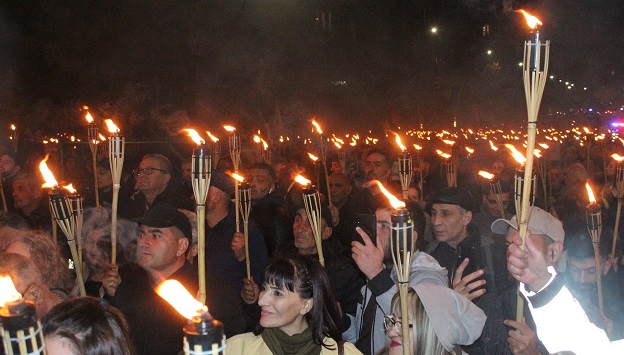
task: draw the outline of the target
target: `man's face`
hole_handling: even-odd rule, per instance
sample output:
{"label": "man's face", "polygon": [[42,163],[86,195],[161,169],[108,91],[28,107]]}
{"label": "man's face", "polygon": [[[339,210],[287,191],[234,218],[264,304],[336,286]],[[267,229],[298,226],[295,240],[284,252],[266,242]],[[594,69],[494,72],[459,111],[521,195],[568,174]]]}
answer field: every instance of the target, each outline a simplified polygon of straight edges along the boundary
{"label": "man's face", "polygon": [[416,188],[410,187],[408,189],[408,199],[414,202],[419,202],[420,198],[420,196],[419,192]]}
{"label": "man's face", "polygon": [[[170,179],[170,175],[166,172],[158,159],[150,158],[149,157],[142,160],[139,166],[137,180],[137,185],[139,190],[145,193],[160,192],[164,191]],[[150,174],[146,173],[151,170]]]}
{"label": "man's face", "polygon": [[568,257],[568,267],[573,285],[577,289],[585,291],[590,290],[596,287],[597,277],[597,273],[595,261],[595,258],[588,258],[580,260],[573,257]]}
{"label": "man's face", "polygon": [[431,212],[431,220],[437,240],[440,242],[447,242],[450,246],[455,247],[467,236],[466,226],[470,223],[472,217],[472,213],[457,205],[445,204],[433,204]]}
{"label": "man's face", "polygon": [[500,174],[504,171],[505,167],[505,164],[501,161],[495,161],[492,165],[493,174],[495,175],[499,175]]}
{"label": "man's face", "polygon": [[333,175],[335,174],[329,176],[329,183],[330,195],[333,203],[338,206],[342,206],[347,200],[352,190],[352,186],[351,185],[344,175]]}
{"label": "man's face", "polygon": [[177,254],[181,243],[184,238],[176,239],[173,230],[174,227],[164,228],[155,228],[144,225],[141,225],[140,234],[137,243],[137,264],[147,271],[156,271],[163,270],[172,265],[176,262],[179,256]]}
{"label": "man's face", "polygon": [[378,208],[375,213],[376,221],[376,231],[377,235],[381,241],[383,247],[384,253],[384,262],[389,262],[392,258],[391,250],[390,246],[391,232],[391,213],[389,209]]}
{"label": "man's face", "polygon": [[265,197],[269,194],[271,190],[275,188],[275,182],[267,170],[263,169],[250,169],[248,173],[249,185],[250,185],[251,195],[252,200],[259,200]]}
{"label": "man's face", "polygon": [[[550,266],[554,265],[554,262],[548,254],[548,246],[546,242],[547,236],[542,234],[531,234],[532,242],[536,245],[538,249],[542,251],[544,257],[550,264]],[[507,232],[506,239],[506,245],[508,246],[512,243],[514,238],[519,235],[519,231],[513,228],[514,227],[509,227]],[[507,259],[509,256],[509,251],[507,247]]]}
{"label": "man's face", "polygon": [[0,173],[4,176],[10,176],[14,171],[15,167],[15,163],[13,159],[9,156],[7,155],[3,155],[1,156],[0,157]]}
{"label": "man's face", "polygon": [[301,254],[313,254],[317,252],[314,236],[305,211],[304,209],[299,209],[294,219],[293,227],[294,237],[294,242],[296,247]]}
{"label": "man's face", "polygon": [[99,189],[103,189],[112,188],[113,183],[111,170],[106,168],[101,167],[97,167],[98,181],[98,187]]}
{"label": "man's face", "polygon": [[383,154],[375,153],[371,153],[366,159],[364,170],[368,181],[373,180],[378,180],[382,182],[386,182],[389,178],[392,172],[391,167],[387,162]]}
{"label": "man's face", "polygon": [[16,180],[13,184],[13,192],[14,204],[17,209],[22,209],[27,207],[34,206],[38,203],[38,199],[39,195],[37,189],[30,186],[22,180]]}
{"label": "man's face", "polygon": [[188,162],[188,161],[182,164],[182,179],[186,181],[191,181],[192,177],[192,162]]}
{"label": "man's face", "polygon": [[[483,204],[486,208],[486,210],[492,217],[501,218],[500,212],[498,208],[496,197],[495,193],[490,192],[487,196],[483,194]],[[505,211],[508,207],[510,202],[510,192],[499,194],[500,200]]]}

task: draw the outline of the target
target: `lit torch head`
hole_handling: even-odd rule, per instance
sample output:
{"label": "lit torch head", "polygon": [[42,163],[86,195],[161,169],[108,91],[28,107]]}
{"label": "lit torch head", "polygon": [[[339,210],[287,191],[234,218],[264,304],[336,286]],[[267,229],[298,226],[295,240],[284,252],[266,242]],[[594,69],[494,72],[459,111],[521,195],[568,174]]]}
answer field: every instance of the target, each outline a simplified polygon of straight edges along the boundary
{"label": "lit torch head", "polygon": [[401,201],[390,193],[382,184],[379,180],[375,180],[380,190],[388,199],[390,203],[395,210],[397,210],[401,208],[405,208],[406,204],[402,201]]}
{"label": "lit torch head", "polygon": [[436,150],[436,153],[440,156],[445,159],[447,159],[451,158],[451,155],[443,152],[440,150]]}
{"label": "lit torch head", "polygon": [[398,133],[395,133],[396,137],[395,140],[398,146],[400,147],[401,151],[406,151],[406,145],[405,147],[401,141],[400,137]]}
{"label": "lit torch head", "polygon": [[417,144],[413,144],[414,148],[418,151],[422,150],[423,149],[422,146],[421,146]]}
{"label": "lit torch head", "polygon": [[63,186],[63,189],[67,190],[68,192],[72,194],[76,194],[77,192],[77,190],[72,186],[74,185],[70,183],[69,185]]}
{"label": "lit torch head", "polygon": [[219,139],[213,135],[212,135],[210,131],[206,131],[207,135],[211,138],[211,140],[215,143],[219,141]]}
{"label": "lit torch head", "polygon": [[193,298],[180,282],[175,280],[167,280],[159,285],[156,289],[156,293],[170,304],[182,315],[186,318],[190,319],[197,315],[198,311],[202,309],[202,303]]}
{"label": "lit torch head", "polygon": [[94,122],[94,120],[92,116],[88,111],[85,117],[88,123],[90,124]]}
{"label": "lit torch head", "polygon": [[15,288],[15,287],[10,276],[0,276],[0,308],[4,308],[6,304],[20,300],[22,296]]}
{"label": "lit torch head", "polygon": [[454,142],[456,141],[448,140],[444,139],[446,140],[441,140],[446,144],[452,146],[456,143]]}
{"label": "lit torch head", "polygon": [[256,136],[255,134],[253,139],[255,143],[259,143],[261,142],[261,138],[257,135]]}
{"label": "lit torch head", "polygon": [[490,173],[482,170],[478,172],[479,177],[480,176],[483,177],[488,180],[494,180],[492,179],[496,176],[495,175]]}
{"label": "lit torch head", "polygon": [[224,125],[223,128],[227,131],[232,133],[232,132],[236,131],[236,128],[232,126],[228,125]]}
{"label": "lit torch head", "polygon": [[203,144],[205,144],[205,140],[202,138],[200,136],[194,129],[184,129],[189,137],[199,146]]}
{"label": "lit torch head", "polygon": [[309,158],[314,162],[316,163],[318,161],[318,157],[317,157],[314,155],[310,153],[308,153]]}
{"label": "lit torch head", "polygon": [[624,157],[619,155],[615,153],[616,154],[612,154],[611,156],[616,162],[621,163],[624,159]]}
{"label": "lit torch head", "polygon": [[16,130],[16,126],[13,124],[10,125],[11,130],[15,131]]}
{"label": "lit torch head", "polygon": [[524,165],[526,161],[526,159],[523,154],[518,151],[513,145],[509,144],[505,144],[505,146],[509,149],[512,154],[513,158],[519,163],[522,165]]}
{"label": "lit torch head", "polygon": [[523,10],[520,10],[525,17],[528,26],[532,29],[536,29],[537,27],[542,25],[542,22],[536,17]]}
{"label": "lit torch head", "polygon": [[53,174],[46,164],[46,160],[47,161],[49,156],[47,154],[46,156],[41,162],[39,166],[40,171],[45,181],[45,183],[41,186],[44,188],[54,188],[58,186],[58,183],[55,178]]}
{"label": "lit torch head", "polygon": [[591,187],[587,181],[586,186],[586,188],[588,193],[588,197],[590,204],[595,204],[596,202],[596,200]]}
{"label": "lit torch head", "polygon": [[316,130],[319,134],[323,134],[323,132],[319,124],[313,119],[312,119],[311,123],[313,124]]}
{"label": "lit torch head", "polygon": [[297,175],[294,180],[298,183],[305,187],[311,185],[311,181],[300,175]]}
{"label": "lit torch head", "polygon": [[490,140],[489,142],[490,146],[493,151],[497,151],[498,150],[498,146],[497,148],[496,145]]}
{"label": "lit torch head", "polygon": [[229,175],[236,180],[240,182],[243,182],[245,178],[240,175],[235,173],[230,173]]}
{"label": "lit torch head", "polygon": [[105,122],[106,125],[108,130],[111,134],[119,133],[120,131],[120,130],[114,123],[111,119],[106,119]]}

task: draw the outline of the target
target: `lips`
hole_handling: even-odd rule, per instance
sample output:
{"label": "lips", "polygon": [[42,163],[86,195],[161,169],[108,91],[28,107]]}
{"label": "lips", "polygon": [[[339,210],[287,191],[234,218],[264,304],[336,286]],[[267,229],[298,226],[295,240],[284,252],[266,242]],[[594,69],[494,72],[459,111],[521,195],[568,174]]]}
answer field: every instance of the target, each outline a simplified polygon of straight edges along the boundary
{"label": "lips", "polygon": [[390,345],[390,347],[393,347],[391,348],[402,346],[402,344],[398,342],[393,340]]}

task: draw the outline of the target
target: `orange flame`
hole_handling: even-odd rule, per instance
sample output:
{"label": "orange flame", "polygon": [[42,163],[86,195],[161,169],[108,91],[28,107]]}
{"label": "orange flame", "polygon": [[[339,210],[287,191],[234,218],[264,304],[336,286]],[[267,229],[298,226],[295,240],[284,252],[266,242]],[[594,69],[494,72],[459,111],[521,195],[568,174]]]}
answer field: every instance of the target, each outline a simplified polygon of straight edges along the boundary
{"label": "orange flame", "polygon": [[511,152],[513,157],[516,161],[522,165],[524,165],[526,161],[526,159],[523,154],[520,153],[513,145],[509,144],[505,144],[505,145]]}
{"label": "orange flame", "polygon": [[69,192],[73,194],[74,194],[78,191],[72,186],[74,185],[70,183],[70,184],[62,187],[65,189]]}
{"label": "orange flame", "polygon": [[549,147],[549,145],[545,143],[539,143],[538,145],[544,149],[548,149]]}
{"label": "orange flame", "polygon": [[404,202],[400,200],[388,192],[381,182],[377,180],[375,180],[381,191],[389,200],[390,204],[396,209],[403,208],[406,206]]}
{"label": "orange flame", "polygon": [[308,153],[310,159],[314,161],[315,163],[318,160],[318,159],[319,158],[314,155],[310,153]]}
{"label": "orange flame", "polygon": [[498,146],[497,148],[494,143],[490,140],[489,142],[490,146],[493,151],[497,151],[498,150]]}
{"label": "orange flame", "polygon": [[202,144],[205,144],[205,140],[199,136],[199,134],[193,129],[182,129],[187,132],[187,135],[191,137],[191,138],[198,146]]}
{"label": "orange flame", "polygon": [[231,176],[235,179],[243,183],[244,179],[245,178],[240,175],[235,173],[231,173],[230,176]]}
{"label": "orange flame", "polygon": [[300,175],[297,175],[294,180],[298,183],[304,186],[311,184],[311,181],[307,179]]}
{"label": "orange flame", "polygon": [[45,183],[41,186],[44,188],[54,188],[58,186],[58,183],[55,178],[53,174],[48,167],[46,163],[48,159],[49,155],[46,155],[46,156],[41,162],[39,166],[40,171],[45,181]]}
{"label": "orange flame", "polygon": [[533,151],[535,157],[540,158],[542,157],[541,151],[538,149],[534,149],[534,153]]}
{"label": "orange flame", "polygon": [[16,126],[13,124],[10,125],[11,130],[15,131],[16,130]]}
{"label": "orange flame", "polygon": [[98,133],[99,139],[102,141],[106,141],[105,135],[104,137],[101,133]]}
{"label": "orange flame", "polygon": [[88,123],[90,124],[94,122],[94,120],[92,116],[88,111],[85,117]]}
{"label": "orange flame", "polygon": [[542,24],[542,22],[536,17],[530,14],[523,10],[520,10],[525,17],[528,25],[531,29],[535,29],[538,25],[541,26]]}
{"label": "orange flame", "polygon": [[495,176],[495,175],[490,173],[482,170],[478,172],[478,176],[479,175],[489,180],[492,180]]}
{"label": "orange flame", "polygon": [[0,308],[2,308],[8,303],[16,301],[22,298],[21,294],[16,290],[14,285],[10,276],[0,276]]}
{"label": "orange flame", "polygon": [[442,157],[442,158],[447,159],[451,158],[451,155],[443,152],[440,150],[436,150],[436,153]]}
{"label": "orange flame", "polygon": [[395,133],[396,137],[395,140],[398,146],[399,146],[402,151],[406,151],[406,146],[403,145],[401,141],[400,137],[398,133]]}
{"label": "orange flame", "polygon": [[117,127],[111,119],[107,119],[106,118],[105,123],[109,132],[114,134],[120,132],[119,128]]}
{"label": "orange flame", "polygon": [[337,148],[340,149],[342,148],[341,144],[335,141],[334,143]]}
{"label": "orange flame", "polygon": [[268,150],[268,144],[265,140],[261,138],[262,144],[263,144],[263,148],[264,150]]}
{"label": "orange flame", "polygon": [[223,127],[226,131],[230,132],[234,132],[236,129],[235,127],[228,125],[224,125]]}
{"label": "orange flame", "polygon": [[261,142],[261,138],[257,135],[254,135],[254,139],[253,137],[254,142],[259,143]]}
{"label": "orange flame", "polygon": [[210,131],[206,131],[206,132],[213,142],[215,142],[215,143],[219,141],[219,139],[213,135],[212,135]]}
{"label": "orange flame", "polygon": [[311,122],[315,127],[317,131],[319,134],[323,134],[323,132],[319,124],[313,119]]}
{"label": "orange flame", "polygon": [[596,200],[592,190],[588,182],[586,183],[586,187],[588,194],[588,196],[590,204],[595,203],[596,203]]}
{"label": "orange flame", "polygon": [[202,303],[193,298],[180,282],[175,280],[167,280],[156,287],[156,293],[174,307],[180,314],[189,319],[196,315],[198,311],[202,308]]}
{"label": "orange flame", "polygon": [[417,144],[413,144],[413,145],[416,150],[421,150],[423,149],[422,146],[421,146]]}
{"label": "orange flame", "polygon": [[474,153],[474,149],[473,149],[469,147],[465,147],[465,149],[469,154],[473,154]]}
{"label": "orange flame", "polygon": [[445,144],[450,145],[451,145],[451,146],[455,144],[455,141],[447,140],[442,140]]}
{"label": "orange flame", "polygon": [[616,154],[612,154],[611,157],[618,162],[622,162],[624,159],[624,157],[623,156],[619,156],[619,155],[615,153]]}

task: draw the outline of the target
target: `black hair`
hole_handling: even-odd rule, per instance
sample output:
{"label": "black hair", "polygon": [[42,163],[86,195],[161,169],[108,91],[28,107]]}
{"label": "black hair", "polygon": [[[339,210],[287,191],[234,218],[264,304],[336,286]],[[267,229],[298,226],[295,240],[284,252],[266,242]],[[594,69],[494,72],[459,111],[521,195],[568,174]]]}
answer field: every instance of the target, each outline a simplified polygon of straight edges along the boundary
{"label": "black hair", "polygon": [[46,336],[55,336],[64,338],[70,341],[79,354],[94,355],[99,354],[122,355],[131,355],[135,353],[128,330],[128,324],[121,312],[112,306],[104,303],[93,297],[78,297],[61,302],[50,310],[42,319],[43,331]]}
{"label": "black hair", "polygon": [[385,160],[386,164],[392,167],[394,159],[391,156],[389,152],[378,148],[373,148],[368,151],[366,155],[367,159],[370,155],[375,154],[379,154],[383,156]]}
{"label": "black hair", "polygon": [[[341,313],[326,272],[317,260],[307,256],[293,255],[291,256],[284,256],[273,261],[265,268],[263,275],[263,285],[273,285],[279,288],[286,289],[291,292],[296,292],[303,299],[313,299],[313,307],[305,316],[308,325],[312,330],[313,341],[331,350],[323,341],[323,337],[330,337],[337,342],[341,341]],[[255,333],[260,334],[264,329],[259,325]]]}
{"label": "black hair", "polygon": [[247,169],[249,170],[254,169],[258,169],[267,171],[267,172],[273,180],[273,181],[277,181],[277,175],[275,169],[270,165],[266,163],[260,162],[258,162],[253,164]]}

